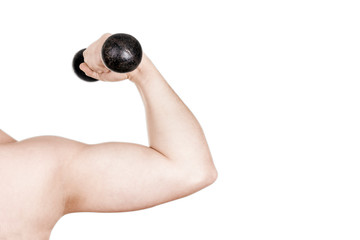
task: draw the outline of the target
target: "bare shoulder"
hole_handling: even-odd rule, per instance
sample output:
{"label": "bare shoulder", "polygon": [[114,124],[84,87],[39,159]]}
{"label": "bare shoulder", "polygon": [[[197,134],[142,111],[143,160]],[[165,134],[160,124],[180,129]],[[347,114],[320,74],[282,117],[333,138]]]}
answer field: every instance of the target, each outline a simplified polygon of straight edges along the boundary
{"label": "bare shoulder", "polygon": [[76,153],[80,149],[86,145],[82,143],[74,140],[56,136],[39,136],[20,141],[12,144],[13,148],[32,155],[32,156],[36,156],[41,159],[45,156],[49,157],[55,160],[63,160],[67,158]]}
{"label": "bare shoulder", "polygon": [[31,162],[44,164],[51,163],[59,163],[74,154],[86,144],[69,139],[61,137],[53,136],[38,136],[19,141],[4,144],[0,144],[0,161],[2,161],[2,164],[12,163]]}
{"label": "bare shoulder", "polygon": [[[11,189],[27,189],[29,196],[36,196],[35,192],[39,193],[39,198],[45,196],[49,199],[53,198],[52,203],[60,205],[65,201],[66,190],[67,186],[64,180],[64,174],[69,166],[71,159],[85,144],[73,140],[55,136],[38,136],[12,143],[4,144],[0,144],[0,179],[9,186],[8,182],[15,182]],[[26,187],[28,183],[32,187]],[[24,195],[23,199],[27,199]],[[20,182],[24,183],[19,185]]]}
{"label": "bare shoulder", "polygon": [[78,145],[82,145],[83,143],[77,141],[62,137],[58,136],[36,136],[38,137],[34,137],[22,140],[16,143],[21,144],[43,144],[50,146],[55,146],[53,147],[60,146],[69,146],[74,145],[72,146]]}
{"label": "bare shoulder", "polygon": [[6,173],[10,173],[9,177],[13,178],[17,177],[20,178],[28,177],[34,179],[34,176],[37,180],[41,179],[49,184],[57,183],[56,181],[62,182],[62,175],[69,163],[69,161],[85,144],[72,140],[61,137],[53,136],[39,136],[11,143],[4,144],[0,144],[0,164],[2,167],[0,171],[0,176],[2,172],[4,177]]}
{"label": "bare shoulder", "polygon": [[25,227],[29,228],[28,224],[31,223],[30,228],[36,231],[46,229],[51,229],[60,217],[64,215],[65,202],[67,197],[66,192],[67,187],[64,178],[64,171],[67,167],[69,157],[76,153],[83,144],[66,138],[51,136],[42,136],[11,143],[0,144],[0,189],[2,189],[0,193],[0,224],[5,223],[8,225],[8,231],[22,231]]}

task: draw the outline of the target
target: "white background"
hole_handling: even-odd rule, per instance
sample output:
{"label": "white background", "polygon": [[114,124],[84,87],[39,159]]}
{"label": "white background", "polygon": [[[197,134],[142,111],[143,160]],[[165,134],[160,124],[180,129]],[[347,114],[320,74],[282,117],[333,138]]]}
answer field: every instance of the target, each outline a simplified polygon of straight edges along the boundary
{"label": "white background", "polygon": [[86,47],[104,33],[130,33],[140,41],[145,51],[174,89],[196,116],[204,129],[219,175],[218,182],[191,196],[146,210],[126,213],[78,213],[65,216],[56,224],[50,240],[101,239],[107,240],[124,239],[242,239],[247,240],[278,239],[360,239],[360,175],[360,116],[359,112],[360,98],[360,22],[358,1],[321,1],[317,0],[289,1],[193,1],[76,0],[70,1],[2,1],[0,5],[1,38],[0,43],[1,60],[0,91],[0,127],[18,140],[40,135],[57,135],[89,143],[112,141],[134,142],[147,145],[144,109],[135,85],[128,81],[116,83],[85,83],[72,73],[71,63],[74,52]]}

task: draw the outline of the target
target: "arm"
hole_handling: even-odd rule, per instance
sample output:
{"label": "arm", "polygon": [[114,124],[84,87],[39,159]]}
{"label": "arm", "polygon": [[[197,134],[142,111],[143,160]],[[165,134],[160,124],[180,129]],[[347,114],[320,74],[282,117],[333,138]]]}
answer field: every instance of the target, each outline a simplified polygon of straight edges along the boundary
{"label": "arm", "polygon": [[89,76],[102,80],[111,81],[122,80],[128,78],[135,84],[143,100],[146,112],[149,141],[149,147],[127,143],[106,143],[95,145],[83,145],[71,161],[68,174],[70,181],[69,195],[67,208],[69,212],[80,211],[90,211],[113,212],[137,210],[153,206],[189,195],[209,185],[215,180],[217,175],[208,146],[201,128],[195,117],[171,88],[147,56],[144,54],[141,64],[135,71],[127,75],[104,71],[100,72],[93,71],[89,62],[81,66],[82,70]]}
{"label": "arm", "polygon": [[10,136],[0,129],[0,144],[7,143],[11,143],[16,142],[16,140]]}

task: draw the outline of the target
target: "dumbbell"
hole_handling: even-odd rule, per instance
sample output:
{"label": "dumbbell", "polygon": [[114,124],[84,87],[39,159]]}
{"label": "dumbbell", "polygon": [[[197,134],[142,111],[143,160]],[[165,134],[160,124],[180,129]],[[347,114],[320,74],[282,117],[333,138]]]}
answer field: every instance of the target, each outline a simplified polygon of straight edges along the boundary
{"label": "dumbbell", "polygon": [[[130,72],[136,69],[140,63],[142,58],[142,49],[140,44],[138,40],[134,37],[128,34],[122,33],[114,34],[107,38],[102,47],[101,52],[102,59],[104,64],[109,70],[120,73],[125,73]],[[85,74],[79,67],[80,64],[84,62],[83,52],[87,49],[86,48],[81,50],[76,53],[73,59],[73,69],[76,75],[81,79],[85,81],[92,82],[98,81],[99,80],[90,77]]]}

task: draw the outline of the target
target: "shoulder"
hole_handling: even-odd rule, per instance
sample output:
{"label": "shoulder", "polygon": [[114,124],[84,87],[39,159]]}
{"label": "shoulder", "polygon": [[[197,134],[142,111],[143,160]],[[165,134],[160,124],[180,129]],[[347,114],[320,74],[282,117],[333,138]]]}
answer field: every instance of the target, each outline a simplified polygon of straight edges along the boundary
{"label": "shoulder", "polygon": [[25,149],[30,148],[33,150],[45,151],[50,150],[58,150],[59,148],[66,149],[70,151],[75,150],[84,146],[85,146],[85,144],[77,141],[57,136],[37,136],[39,137],[34,137],[30,138],[14,143],[13,146]]}
{"label": "shoulder", "polygon": [[[18,209],[23,206],[20,210],[32,216],[31,209],[39,209],[37,215],[46,218],[49,212],[57,211],[56,216],[62,216],[64,207],[67,196],[67,183],[64,177],[72,156],[74,156],[84,144],[79,142],[64,138],[52,136],[42,136],[28,139],[13,143],[5,144],[0,144],[0,189],[3,189],[0,195],[0,204],[1,202],[1,196],[15,196],[15,191],[18,197],[2,201],[8,204],[13,203],[14,208]],[[28,208],[24,207],[31,206]]]}
{"label": "shoulder", "polygon": [[13,156],[13,160],[17,162],[33,162],[39,164],[57,166],[65,165],[70,158],[74,155],[82,148],[86,145],[80,142],[65,138],[56,136],[37,136],[39,137],[34,137],[8,144],[2,145],[3,152],[6,152]]}
{"label": "shoulder", "polygon": [[5,133],[5,132],[0,129],[0,144],[13,143],[17,141],[9,135]]}

